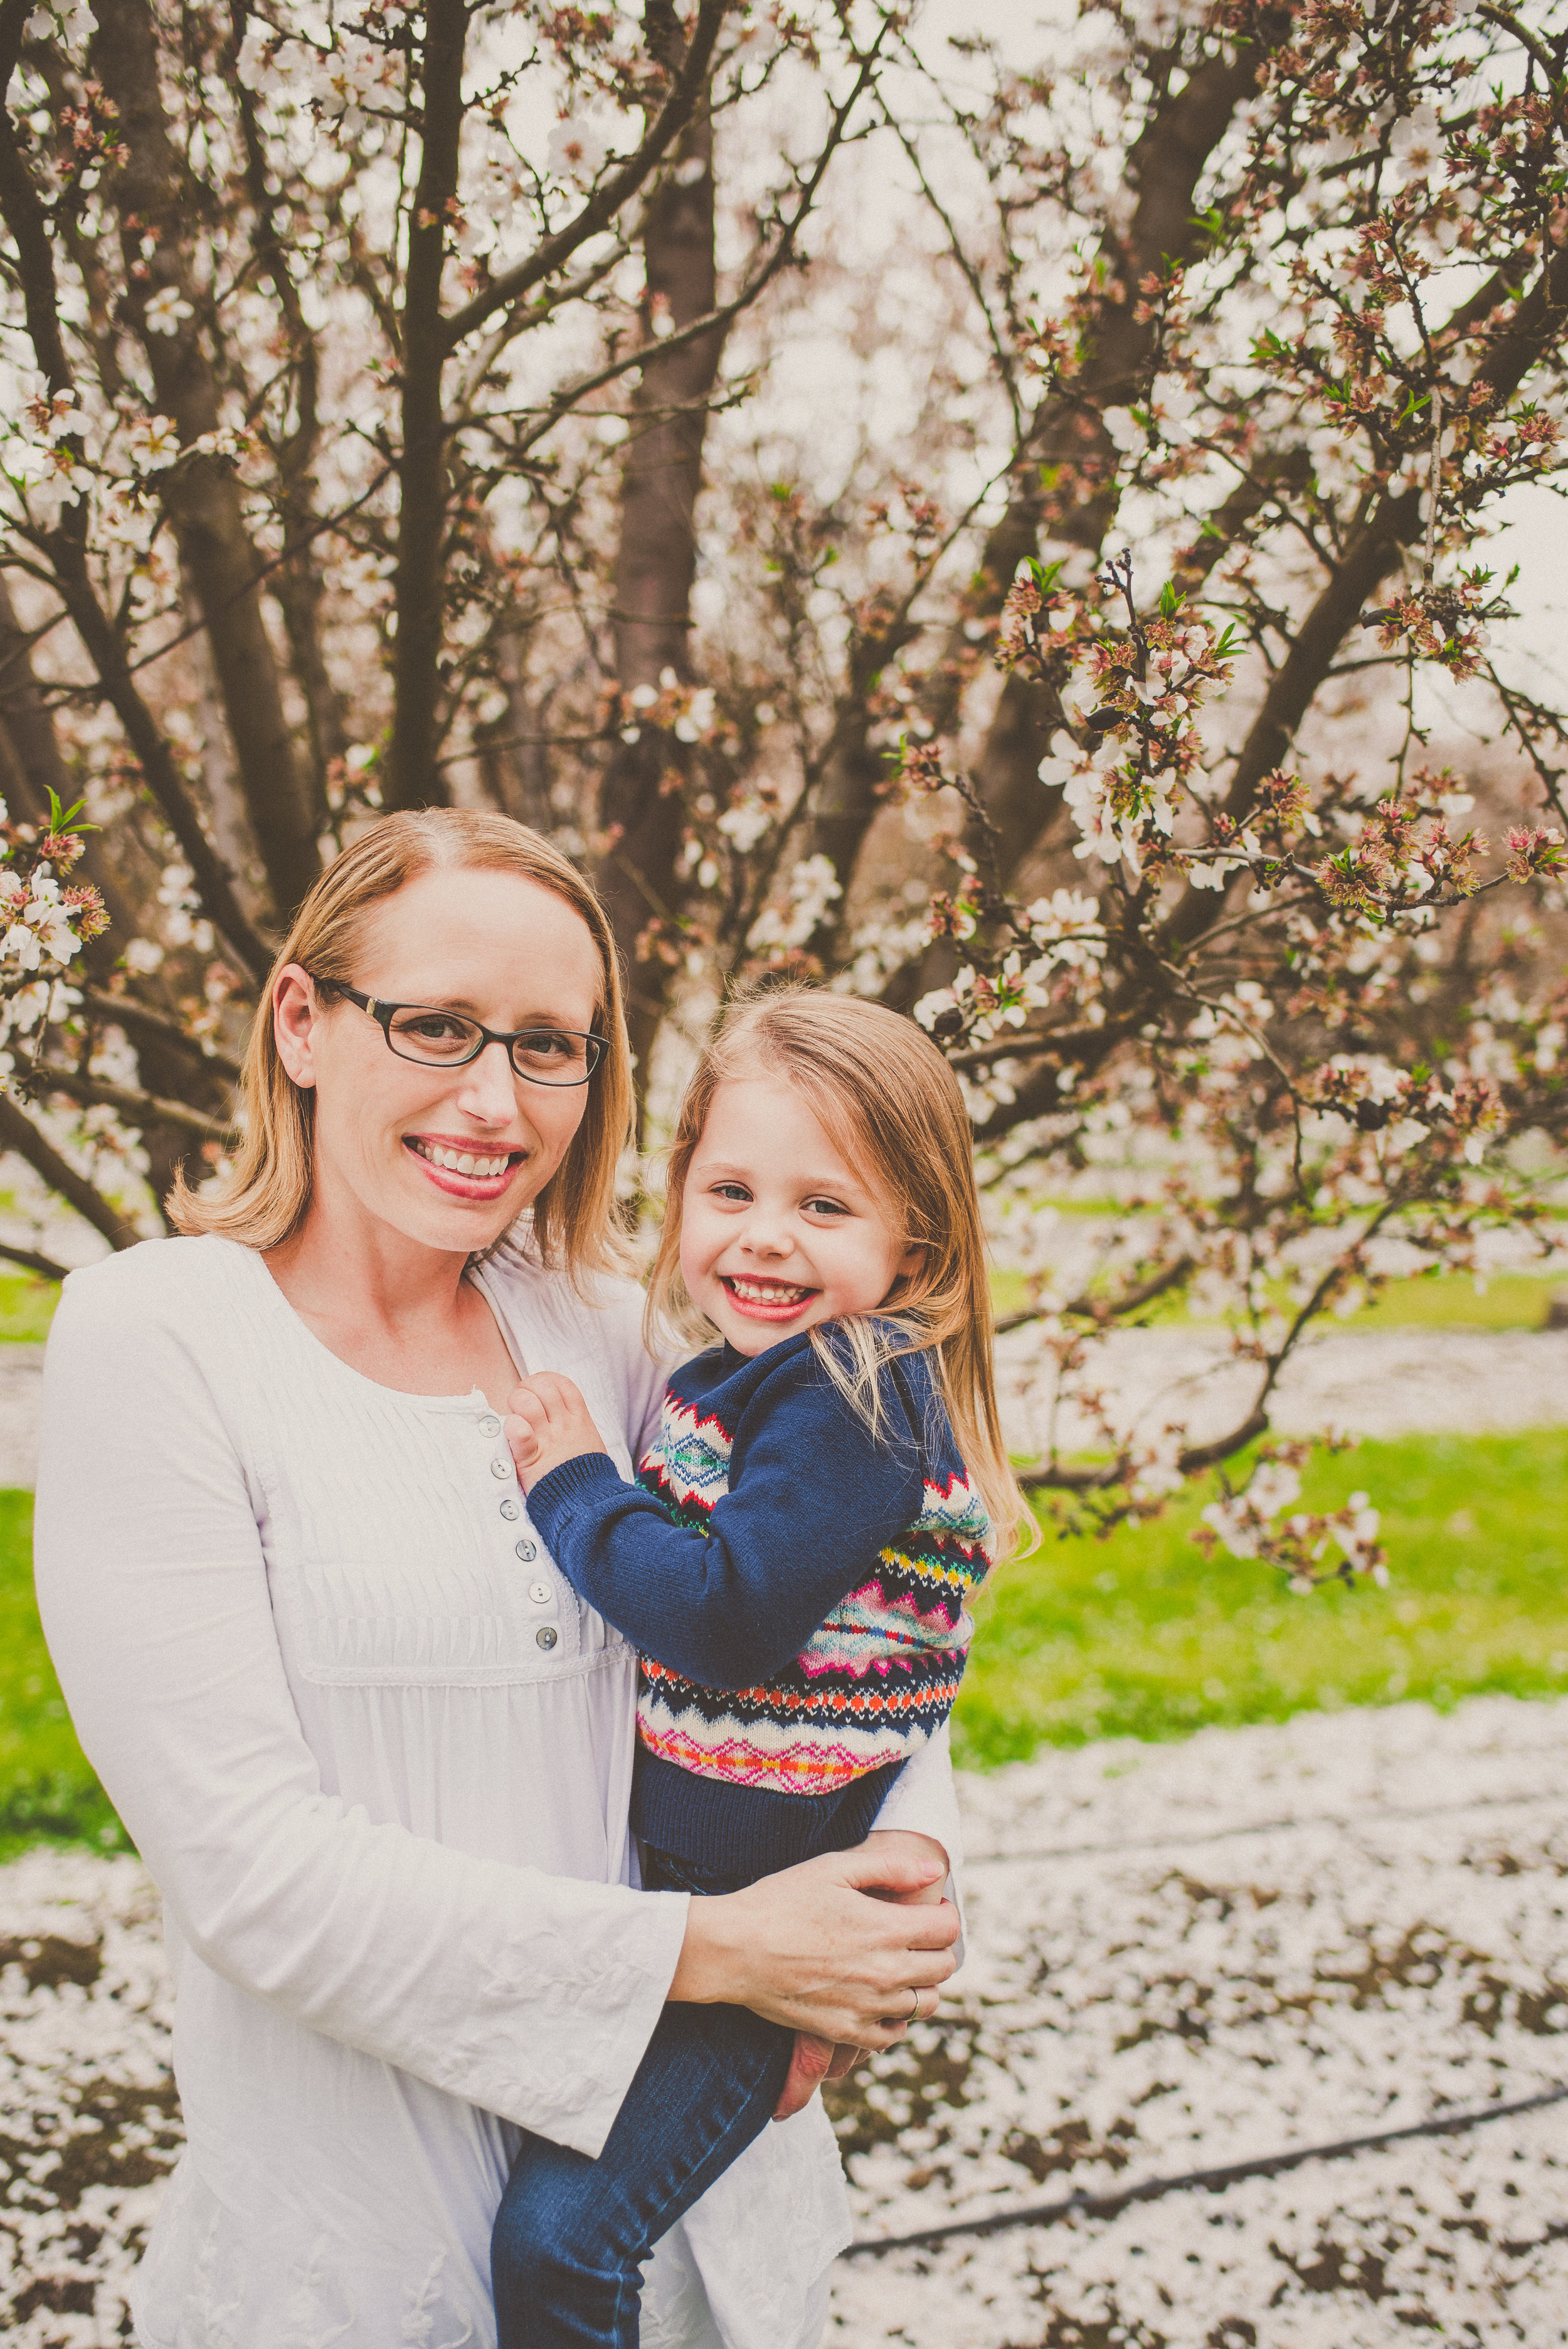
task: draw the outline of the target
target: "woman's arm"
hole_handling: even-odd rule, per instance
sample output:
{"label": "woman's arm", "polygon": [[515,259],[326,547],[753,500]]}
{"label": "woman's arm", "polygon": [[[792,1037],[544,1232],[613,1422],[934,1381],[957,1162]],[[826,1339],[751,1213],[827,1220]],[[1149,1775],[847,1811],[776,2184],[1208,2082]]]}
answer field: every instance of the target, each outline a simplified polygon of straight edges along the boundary
{"label": "woman's arm", "polygon": [[36,1531],[37,1579],[45,1628],[81,1739],[190,1945],[213,1971],[304,2024],[583,2151],[597,2152],[663,2004],[684,1940],[686,1899],[558,1878],[476,1857],[379,1822],[326,1791],[294,1707],[276,1637],[254,1497],[207,1375],[182,1338],[119,1301],[145,1309],[148,1285],[91,1274],[68,1284],[49,1343]]}

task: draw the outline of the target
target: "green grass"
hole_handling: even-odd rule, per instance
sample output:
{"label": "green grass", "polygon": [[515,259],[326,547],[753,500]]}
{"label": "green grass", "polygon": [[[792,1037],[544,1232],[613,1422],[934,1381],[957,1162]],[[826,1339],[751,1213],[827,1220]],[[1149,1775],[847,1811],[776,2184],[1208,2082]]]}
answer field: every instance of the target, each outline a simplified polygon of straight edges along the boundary
{"label": "green grass", "polygon": [[[1313,1335],[1340,1330],[1359,1332],[1384,1328],[1416,1327],[1504,1330],[1534,1330],[1543,1327],[1548,1299],[1558,1291],[1568,1292],[1564,1277],[1508,1272],[1492,1276],[1479,1288],[1469,1274],[1424,1275],[1391,1280],[1377,1296],[1346,1319],[1326,1314],[1314,1324]],[[1182,1297],[1159,1299],[1140,1319],[1154,1326],[1211,1327],[1191,1316]],[[993,1295],[999,1314],[1019,1309],[1026,1300],[1026,1284],[1022,1274],[1003,1270],[993,1277]],[[1278,1309],[1288,1312],[1291,1303],[1282,1284],[1273,1295]]]}
{"label": "green grass", "polygon": [[1568,1429],[1512,1435],[1401,1438],[1315,1461],[1306,1477],[1305,1504],[1332,1506],[1363,1488],[1381,1510],[1391,1585],[1329,1588],[1294,1597],[1270,1571],[1220,1553],[1210,1565],[1187,1537],[1205,1495],[1189,1496],[1152,1526],[1120,1529],[1102,1543],[1047,1537],[1035,1556],[1003,1568],[986,1600],[955,1717],[955,1754],[971,1767],[1026,1758],[1039,1746],[1123,1734],[1153,1741],[1184,1735],[1200,1725],[1283,1719],[1298,1711],[1422,1698],[1442,1708],[1483,1690],[1529,1696],[1568,1692]]}
{"label": "green grass", "polygon": [[[1380,1293],[1338,1326],[1355,1331],[1379,1328],[1418,1326],[1507,1330],[1542,1329],[1549,1299],[1568,1287],[1561,1274],[1552,1277],[1511,1272],[1493,1275],[1480,1288],[1468,1274],[1425,1276],[1391,1281]],[[1332,1317],[1319,1327],[1334,1327]]]}
{"label": "green grass", "polygon": [[59,1284],[26,1272],[0,1274],[0,1342],[41,1342],[47,1335],[59,1294]]}
{"label": "green grass", "polygon": [[44,1838],[89,1842],[106,1849],[128,1848],[126,1838],[77,1741],[43,1640],[34,1594],[31,1566],[32,1495],[0,1490],[0,1859]]}
{"label": "green grass", "polygon": [[[1568,1429],[1504,1436],[1406,1438],[1315,1461],[1307,1475],[1306,1501],[1323,1506],[1366,1488],[1381,1509],[1392,1574],[1390,1588],[1331,1588],[1295,1598],[1266,1569],[1221,1555],[1210,1565],[1186,1537],[1204,1496],[1191,1496],[1152,1526],[1120,1530],[1104,1543],[1047,1538],[1034,1557],[1003,1568],[985,1600],[955,1720],[955,1752],[965,1765],[985,1767],[1099,1736],[1174,1739],[1203,1724],[1283,1719],[1298,1711],[1422,1698],[1443,1708],[1482,1690],[1531,1697],[1568,1692]],[[0,1492],[0,1858],[37,1839],[68,1839],[123,1849],[125,1838],[73,1735],[39,1631],[30,1574],[31,1497]]]}

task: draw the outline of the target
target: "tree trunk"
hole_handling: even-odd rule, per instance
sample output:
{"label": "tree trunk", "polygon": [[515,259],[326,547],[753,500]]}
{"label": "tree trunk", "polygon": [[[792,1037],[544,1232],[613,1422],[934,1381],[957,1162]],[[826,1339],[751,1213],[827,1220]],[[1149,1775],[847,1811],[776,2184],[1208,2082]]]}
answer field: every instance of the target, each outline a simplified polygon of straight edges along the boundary
{"label": "tree trunk", "polygon": [[[623,467],[620,539],[614,574],[614,626],[617,682],[624,695],[644,685],[656,689],[666,670],[684,682],[693,676],[688,641],[696,554],[695,512],[701,478],[708,405],[721,355],[722,333],[702,336],[665,358],[658,355],[657,327],[676,331],[714,309],[717,295],[711,119],[703,106],[682,135],[674,167],[651,199],[645,237],[646,284],[645,326],[650,340]],[[628,1022],[644,1092],[650,1050],[663,1015],[670,979],[683,812],[679,791],[666,788],[665,775],[682,773],[682,749],[662,730],[643,726],[635,743],[617,742],[601,788],[601,816],[606,842],[594,862],[593,877],[609,910],[627,980]]]}
{"label": "tree trunk", "polygon": [[408,232],[409,254],[404,303],[401,490],[396,578],[395,718],[384,789],[385,805],[393,810],[442,803],[447,795],[435,759],[441,683],[444,548],[449,510],[449,476],[442,383],[448,343],[440,303],[451,203],[456,196],[463,113],[461,89],[467,17],[463,0],[429,0],[425,16],[421,168]]}
{"label": "tree trunk", "polygon": [[[263,565],[246,529],[237,485],[223,460],[185,457],[164,479],[163,496],[182,558],[200,600],[248,812],[273,895],[275,920],[284,926],[321,871],[315,808],[296,762],[257,583]],[[199,304],[186,260],[180,162],[169,132],[159,84],[157,30],[146,0],[101,0],[92,59],[119,110],[127,160],[113,175],[128,286],[127,307],[143,343],[160,408],[175,420],[184,448],[222,423],[217,383],[203,345]],[[167,334],[148,324],[149,303],[167,289],[191,311]],[[157,240],[150,262],[143,261],[143,238]]]}

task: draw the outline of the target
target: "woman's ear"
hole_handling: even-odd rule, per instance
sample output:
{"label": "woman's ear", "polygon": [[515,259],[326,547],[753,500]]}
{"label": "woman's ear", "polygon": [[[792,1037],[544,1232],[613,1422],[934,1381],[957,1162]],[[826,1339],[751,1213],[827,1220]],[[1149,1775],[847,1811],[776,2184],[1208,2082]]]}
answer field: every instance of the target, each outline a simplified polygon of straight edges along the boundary
{"label": "woman's ear", "polygon": [[309,975],[299,964],[290,964],[279,974],[273,991],[273,1017],[274,1040],[284,1068],[294,1083],[304,1090],[313,1088],[316,1081],[314,1062],[314,1030],[323,1010]]}

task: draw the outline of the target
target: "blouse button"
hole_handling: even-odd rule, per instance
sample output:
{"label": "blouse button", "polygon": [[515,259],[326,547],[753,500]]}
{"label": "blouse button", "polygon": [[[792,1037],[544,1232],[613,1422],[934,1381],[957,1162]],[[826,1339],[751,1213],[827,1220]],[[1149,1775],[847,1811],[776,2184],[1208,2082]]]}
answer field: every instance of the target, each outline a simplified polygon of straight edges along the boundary
{"label": "blouse button", "polygon": [[551,1584],[542,1580],[535,1580],[529,1588],[529,1597],[535,1604],[548,1604],[553,1595]]}
{"label": "blouse button", "polygon": [[514,1499],[509,1497],[502,1500],[500,1505],[500,1512],[503,1518],[509,1521],[515,1521],[521,1514],[520,1506]]}
{"label": "blouse button", "polygon": [[486,1437],[493,1437],[500,1433],[502,1423],[499,1417],[493,1413],[490,1413],[480,1419],[478,1423],[480,1432]]}
{"label": "blouse button", "polygon": [[515,1553],[519,1559],[524,1562],[531,1562],[537,1557],[537,1547],[531,1540],[521,1539],[515,1546]]}
{"label": "blouse button", "polygon": [[559,1635],[555,1626],[544,1625],[540,1628],[536,1633],[536,1642],[541,1649],[547,1651],[552,1650],[557,1643]]}
{"label": "blouse button", "polygon": [[512,1464],[510,1459],[506,1460],[495,1459],[490,1463],[490,1473],[496,1479],[509,1479],[514,1473]]}

